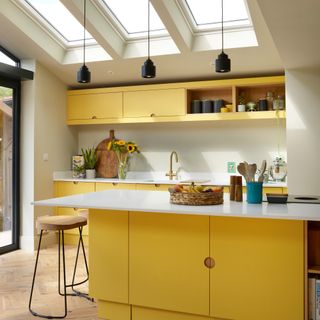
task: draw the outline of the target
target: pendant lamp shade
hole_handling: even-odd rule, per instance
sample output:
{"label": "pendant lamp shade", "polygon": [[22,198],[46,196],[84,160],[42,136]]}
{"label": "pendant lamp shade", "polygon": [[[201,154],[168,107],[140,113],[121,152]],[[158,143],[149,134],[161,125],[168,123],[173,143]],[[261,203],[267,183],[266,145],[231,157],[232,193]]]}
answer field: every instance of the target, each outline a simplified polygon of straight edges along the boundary
{"label": "pendant lamp shade", "polygon": [[221,22],[222,28],[221,27],[222,34],[221,32],[222,46],[222,50],[218,57],[215,61],[215,71],[219,73],[223,73],[230,72],[231,68],[231,61],[228,57],[228,55],[224,53],[224,40],[223,15],[223,0],[221,0],[221,8],[222,18]]}
{"label": "pendant lamp shade", "polygon": [[141,69],[141,76],[144,78],[154,78],[156,75],[156,67],[153,62],[150,58],[150,0],[148,0],[148,35],[147,39],[148,51],[148,58],[144,63]]}
{"label": "pendant lamp shade", "polygon": [[83,5],[84,3],[83,10],[83,14],[84,12],[83,19],[83,27],[84,25],[83,32],[83,65],[82,65],[77,73],[77,81],[80,83],[90,83],[91,79],[91,74],[88,68],[85,64],[85,40],[86,22],[86,0],[83,0]]}

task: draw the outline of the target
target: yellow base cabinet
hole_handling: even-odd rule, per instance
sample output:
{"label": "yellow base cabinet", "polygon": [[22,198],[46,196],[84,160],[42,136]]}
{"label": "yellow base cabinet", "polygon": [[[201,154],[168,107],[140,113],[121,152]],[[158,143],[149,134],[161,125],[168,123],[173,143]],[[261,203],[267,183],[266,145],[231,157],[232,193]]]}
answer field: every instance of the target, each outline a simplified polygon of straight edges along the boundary
{"label": "yellow base cabinet", "polygon": [[209,314],[209,270],[205,267],[203,262],[209,251],[209,235],[208,230],[209,218],[205,216],[183,216],[171,214],[152,213],[130,212],[129,225],[129,304],[196,314]]}
{"label": "yellow base cabinet", "polygon": [[108,301],[99,300],[97,301],[98,307],[98,315],[99,319],[116,320],[132,320],[131,315],[131,306],[127,304],[123,304],[110,302]]}
{"label": "yellow base cabinet", "polygon": [[100,183],[96,183],[96,191],[108,190],[117,189],[134,190],[136,189],[136,184],[122,183],[115,182],[117,183],[107,182],[98,182]]}
{"label": "yellow base cabinet", "polygon": [[300,221],[261,219],[210,217],[210,255],[215,259],[215,267],[211,269],[210,282],[211,291],[210,298],[210,315],[222,319],[253,320],[304,320],[304,223]]}
{"label": "yellow base cabinet", "polygon": [[89,292],[91,296],[99,300],[128,304],[128,226],[128,211],[118,211],[96,210],[90,209],[89,214],[90,223],[89,228],[90,235],[89,250],[90,279],[89,286]]}

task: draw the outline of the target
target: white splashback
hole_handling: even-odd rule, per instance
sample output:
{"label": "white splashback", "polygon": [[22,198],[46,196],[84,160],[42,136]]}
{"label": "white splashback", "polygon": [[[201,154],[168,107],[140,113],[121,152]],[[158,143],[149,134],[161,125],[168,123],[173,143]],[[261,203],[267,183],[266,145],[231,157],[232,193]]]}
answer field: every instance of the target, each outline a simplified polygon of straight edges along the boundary
{"label": "white splashback", "polygon": [[169,165],[169,157],[172,150],[177,151],[179,158],[178,166],[174,163],[174,170],[179,167],[183,170],[189,172],[227,172],[227,161],[234,161],[238,163],[244,160],[260,164],[262,160],[266,159],[269,165],[278,152],[278,141],[280,146],[280,154],[286,158],[286,142],[285,121],[281,119],[279,127],[276,120],[261,120],[259,121],[242,121],[175,123],[108,125],[82,126],[78,127],[78,137],[79,153],[82,148],[95,146],[109,135],[109,130],[114,129],[116,138],[128,140],[132,140],[138,144],[142,154],[134,154],[130,169],[136,171],[168,171]]}

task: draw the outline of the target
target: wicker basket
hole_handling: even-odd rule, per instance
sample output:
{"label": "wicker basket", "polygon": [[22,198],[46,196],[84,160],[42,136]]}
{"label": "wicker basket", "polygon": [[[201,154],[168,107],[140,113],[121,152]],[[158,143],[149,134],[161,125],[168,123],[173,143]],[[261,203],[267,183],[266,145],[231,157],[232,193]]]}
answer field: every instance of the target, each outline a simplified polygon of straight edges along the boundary
{"label": "wicker basket", "polygon": [[223,202],[223,191],[219,192],[205,192],[201,193],[189,192],[174,192],[170,191],[170,202],[174,204],[185,205],[193,205],[197,206],[204,205],[215,205],[222,204]]}

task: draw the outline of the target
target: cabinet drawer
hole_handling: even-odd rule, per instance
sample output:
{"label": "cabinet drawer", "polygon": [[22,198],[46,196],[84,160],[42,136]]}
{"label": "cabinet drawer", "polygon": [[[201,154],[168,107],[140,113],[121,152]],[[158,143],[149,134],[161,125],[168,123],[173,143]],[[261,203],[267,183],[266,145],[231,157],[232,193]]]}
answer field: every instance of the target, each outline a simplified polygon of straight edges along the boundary
{"label": "cabinet drawer", "polygon": [[186,115],[186,89],[164,89],[162,90],[134,91],[130,92],[124,92],[124,117],[134,117],[167,116],[171,116]]}
{"label": "cabinet drawer", "polygon": [[100,182],[102,183],[96,183],[96,191],[109,190],[117,189],[134,190],[136,189],[136,185],[135,184],[123,183],[104,183]]}
{"label": "cabinet drawer", "polygon": [[68,120],[87,119],[121,118],[122,116],[122,92],[117,92],[115,93],[87,94],[69,95],[67,104],[68,108],[67,116]]}

